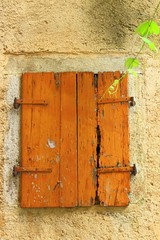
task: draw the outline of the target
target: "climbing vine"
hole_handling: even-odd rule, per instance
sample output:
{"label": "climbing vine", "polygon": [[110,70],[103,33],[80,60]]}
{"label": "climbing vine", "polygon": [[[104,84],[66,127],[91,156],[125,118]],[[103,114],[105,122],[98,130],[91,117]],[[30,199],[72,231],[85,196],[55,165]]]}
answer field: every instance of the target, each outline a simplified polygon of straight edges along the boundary
{"label": "climbing vine", "polygon": [[135,34],[138,34],[139,37],[141,42],[142,43],[138,52],[135,56],[131,58],[132,57],[127,58],[124,64],[126,68],[126,73],[122,74],[122,76],[118,79],[114,80],[113,84],[108,88],[106,89],[101,97],[101,99],[104,98],[104,97],[107,91],[110,95],[112,95],[117,92],[120,82],[122,81],[127,74],[131,74],[135,76],[137,75],[136,70],[136,68],[138,68],[140,64],[139,56],[142,52],[145,46],[146,46],[153,52],[158,52],[158,50],[156,46],[153,41],[153,37],[156,36],[158,36],[160,33],[160,28],[156,22],[155,19],[157,13],[160,6],[160,0],[156,7],[153,15],[151,19],[145,21],[139,24],[137,28],[135,30]]}

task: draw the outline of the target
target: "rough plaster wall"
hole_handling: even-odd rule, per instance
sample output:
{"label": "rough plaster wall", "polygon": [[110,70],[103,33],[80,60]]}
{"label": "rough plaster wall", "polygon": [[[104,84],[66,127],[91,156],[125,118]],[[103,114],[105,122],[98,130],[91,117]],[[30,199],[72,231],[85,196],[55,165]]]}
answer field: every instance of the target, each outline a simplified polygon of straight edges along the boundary
{"label": "rough plaster wall", "polygon": [[41,0],[30,0],[22,1],[18,0],[10,1],[4,0],[6,22],[5,27],[5,40],[4,44],[5,52],[10,53],[15,53],[19,54],[36,52],[37,53],[49,52],[62,53],[104,53],[109,50],[114,51],[112,52],[122,51],[126,49],[132,50],[131,44],[133,29],[141,20],[147,18],[153,10],[154,6],[150,1],[146,0],[142,3],[138,0],[131,1],[125,0],[76,0],[47,1]]}
{"label": "rough plaster wall", "polygon": [[1,113],[0,124],[0,203],[1,207],[0,216],[0,239],[4,240],[15,239],[57,239],[80,239],[84,240],[93,239],[115,240],[120,239],[160,239],[160,207],[159,190],[160,176],[158,171],[159,163],[160,128],[158,127],[160,106],[160,85],[159,81],[160,67],[159,58],[155,59],[146,53],[142,58],[143,62],[143,68],[139,70],[138,78],[136,80],[130,77],[130,96],[135,96],[137,104],[134,108],[130,109],[130,142],[131,162],[138,164],[139,174],[131,180],[131,205],[125,209],[117,208],[105,208],[99,207],[67,209],[20,209],[18,200],[19,192],[19,178],[12,178],[12,168],[14,164],[20,162],[20,148],[19,143],[20,123],[20,112],[12,109],[13,98],[20,95],[20,77],[22,72],[31,71],[95,71],[123,70],[124,59],[130,54],[137,50],[137,38],[133,39],[132,32],[137,23],[151,15],[154,7],[158,1],[148,1],[110,0],[106,1],[102,0],[64,0],[58,1],[44,0],[3,0],[0,4],[1,19],[0,24],[0,79],[0,109]]}

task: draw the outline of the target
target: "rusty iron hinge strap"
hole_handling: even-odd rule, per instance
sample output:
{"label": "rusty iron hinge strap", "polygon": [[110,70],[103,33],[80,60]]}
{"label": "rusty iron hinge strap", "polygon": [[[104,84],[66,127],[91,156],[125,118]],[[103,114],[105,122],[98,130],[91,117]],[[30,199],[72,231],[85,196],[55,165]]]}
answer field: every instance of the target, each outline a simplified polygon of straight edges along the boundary
{"label": "rusty iron hinge strap", "polygon": [[52,169],[50,168],[44,168],[46,169],[42,168],[30,167],[26,167],[14,166],[13,169],[13,176],[15,176],[19,173],[28,173],[32,172],[39,173],[51,173],[52,171]]}
{"label": "rusty iron hinge strap", "polygon": [[133,166],[129,166],[117,167],[102,167],[97,169],[97,173],[100,174],[110,173],[121,172],[131,172],[131,174],[136,175],[137,173],[137,169],[135,163]]}
{"label": "rusty iron hinge strap", "polygon": [[120,98],[112,98],[104,99],[98,102],[98,104],[103,104],[116,103],[125,102],[129,102],[130,106],[135,106],[136,103],[135,102],[134,97],[124,97]]}
{"label": "rusty iron hinge strap", "polygon": [[44,100],[27,100],[19,99],[15,98],[14,101],[13,105],[15,109],[17,109],[21,106],[19,105],[49,105],[47,104],[49,103]]}

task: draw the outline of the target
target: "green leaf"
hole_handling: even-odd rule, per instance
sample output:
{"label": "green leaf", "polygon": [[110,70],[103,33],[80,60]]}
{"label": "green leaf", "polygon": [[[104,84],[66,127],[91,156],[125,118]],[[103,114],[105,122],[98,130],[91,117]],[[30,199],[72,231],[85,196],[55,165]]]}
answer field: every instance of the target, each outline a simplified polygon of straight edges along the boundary
{"label": "green leaf", "polygon": [[148,44],[149,48],[153,51],[159,52],[158,51],[158,50],[153,42],[148,39],[149,38],[141,37],[143,41],[147,44]]}
{"label": "green leaf", "polygon": [[115,87],[119,84],[119,80],[115,79],[117,80],[114,80],[113,84],[111,85]]}
{"label": "green leaf", "polygon": [[149,27],[149,23],[148,20],[142,23],[136,28],[135,32],[141,35],[139,36],[143,36],[142,37],[146,35]]}
{"label": "green leaf", "polygon": [[152,29],[152,33],[156,35],[159,35],[160,31],[160,29],[156,22],[152,21],[151,24],[150,28]]}
{"label": "green leaf", "polygon": [[130,69],[135,68],[139,66],[139,60],[135,58],[130,58],[126,59],[125,63],[125,67],[128,69]]}
{"label": "green leaf", "polygon": [[159,35],[160,31],[160,29],[156,22],[154,21],[149,20],[151,21],[146,20],[148,21],[146,21],[142,23],[137,27],[135,31],[136,33],[141,34],[139,35],[143,37],[147,36],[151,36],[152,34]]}
{"label": "green leaf", "polygon": [[132,76],[137,77],[137,72],[132,69],[127,69],[127,71],[128,73],[134,75]]}

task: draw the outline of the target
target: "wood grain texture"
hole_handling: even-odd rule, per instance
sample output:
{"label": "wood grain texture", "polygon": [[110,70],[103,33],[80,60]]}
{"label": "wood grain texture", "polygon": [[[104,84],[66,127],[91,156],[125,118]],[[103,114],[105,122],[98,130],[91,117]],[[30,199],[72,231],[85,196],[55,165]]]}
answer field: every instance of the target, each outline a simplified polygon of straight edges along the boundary
{"label": "wood grain texture", "polygon": [[[120,72],[98,73],[98,99],[97,96],[97,87],[94,83],[94,73],[78,73],[68,72],[56,74],[50,73],[27,73],[23,75],[22,82],[22,97],[23,101],[35,102],[37,99],[46,101],[48,105],[22,105],[22,167],[27,167],[43,169],[51,168],[52,172],[45,173],[41,172],[23,172],[21,180],[21,207],[61,207],[90,206],[95,204],[96,194],[98,185],[98,195],[101,205],[108,206],[127,206],[129,202],[128,195],[130,188],[130,172],[102,173],[98,172],[98,180],[96,173],[96,167],[112,167],[117,166],[121,167],[129,165],[129,154],[128,107],[128,102],[118,102],[103,104],[98,104],[100,97],[108,87],[112,84],[114,80],[120,77]],[[126,76],[116,94],[109,96],[107,92],[105,98],[112,99],[128,97],[127,92],[127,78]],[[99,126],[100,132],[100,153],[97,159],[97,125]]]}
{"label": "wood grain texture", "polygon": [[61,114],[61,129],[60,150],[60,207],[70,207],[77,206],[77,117],[76,94],[76,73],[69,72],[71,73],[59,73],[61,85],[61,106],[60,110]]}
{"label": "wood grain texture", "polygon": [[78,99],[78,206],[91,206],[95,204],[96,190],[97,179],[95,169],[97,166],[97,158],[96,154],[97,140],[96,132],[97,124],[97,91],[94,85],[94,73],[78,73],[77,83]]}
{"label": "wood grain texture", "polygon": [[59,188],[54,188],[59,180],[59,172],[60,132],[60,111],[59,113],[60,105],[60,89],[56,87],[55,77],[53,73],[29,73],[23,75],[22,82],[22,99],[27,100],[45,99],[50,103],[46,106],[36,105],[22,105],[22,167],[29,167],[52,168],[52,173],[22,173],[21,190],[21,207],[55,207],[59,206]]}
{"label": "wood grain texture", "polygon": [[[129,142],[128,119],[128,105],[127,101],[122,103],[99,104],[98,111],[98,123],[100,128],[101,136],[101,143],[100,152],[99,167],[125,166],[129,164]],[[106,206],[127,206],[129,202],[128,195],[130,189],[129,185],[130,179],[130,173],[125,172],[121,173],[113,173],[99,174],[98,181],[99,184],[98,193],[100,204]],[[120,76],[119,72],[111,73],[99,73],[98,80],[98,93],[99,97],[103,94],[104,90],[110,86],[113,83],[114,79],[118,79]],[[127,97],[127,76],[121,84],[116,94],[110,96],[107,91],[105,98],[112,98]]]}

